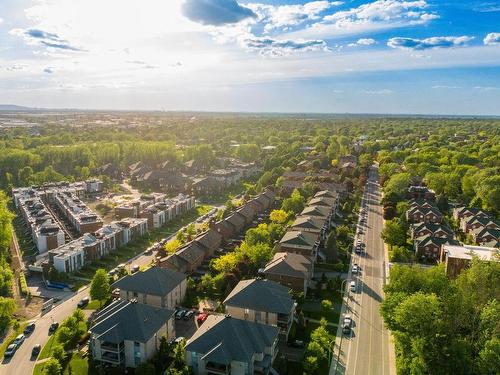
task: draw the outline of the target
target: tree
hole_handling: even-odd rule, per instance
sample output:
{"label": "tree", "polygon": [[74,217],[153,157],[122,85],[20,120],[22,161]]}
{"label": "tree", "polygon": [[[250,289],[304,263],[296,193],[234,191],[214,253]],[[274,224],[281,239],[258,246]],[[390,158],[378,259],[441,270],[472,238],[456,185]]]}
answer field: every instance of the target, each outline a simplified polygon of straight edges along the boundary
{"label": "tree", "polygon": [[174,254],[181,245],[181,242],[177,239],[172,239],[166,243],[164,247],[167,254]]}
{"label": "tree", "polygon": [[55,345],[52,349],[52,357],[56,359],[59,363],[63,363],[66,358],[66,353],[62,345]]}
{"label": "tree", "polygon": [[269,218],[270,218],[271,222],[279,224],[284,224],[288,219],[289,215],[286,211],[279,209],[280,210],[275,210],[271,211]]}
{"label": "tree", "polygon": [[296,214],[300,213],[304,208],[304,204],[305,200],[297,189],[294,189],[294,190],[289,198],[284,199],[282,204],[281,209],[286,212],[292,212]]}
{"label": "tree", "polygon": [[98,269],[95,274],[92,280],[90,290],[90,295],[92,299],[101,301],[105,300],[109,297],[110,291],[109,277],[104,269]]}
{"label": "tree", "polygon": [[393,219],[386,222],[381,234],[382,239],[390,246],[405,246],[407,239],[407,233],[406,229],[402,225],[400,219]]}
{"label": "tree", "polygon": [[386,183],[384,187],[384,192],[387,194],[393,193],[400,197],[405,197],[410,181],[411,177],[409,173],[397,173],[392,176]]}
{"label": "tree", "polygon": [[307,374],[315,375],[315,374],[319,373],[317,372],[319,368],[318,359],[316,356],[310,355],[305,358],[304,365],[304,372]]}
{"label": "tree", "polygon": [[58,360],[54,358],[51,358],[45,362],[43,368],[43,374],[46,375],[61,375],[62,373],[62,367]]}
{"label": "tree", "polygon": [[15,300],[11,298],[1,297],[0,298],[0,330],[5,328],[8,324],[12,316],[12,315],[16,309],[16,305]]}
{"label": "tree", "polygon": [[248,229],[245,235],[245,241],[248,245],[252,246],[260,243],[269,244],[270,242],[270,234],[268,230],[268,225],[264,223],[265,224],[259,224],[257,227]]}
{"label": "tree", "polygon": [[325,299],[321,301],[321,307],[323,311],[323,312],[326,316],[329,312],[331,312],[333,305],[331,301],[326,299]]}
{"label": "tree", "polygon": [[436,203],[439,210],[443,213],[448,213],[449,209],[449,206],[448,201],[445,195],[443,194],[442,194],[438,196],[437,203]]}
{"label": "tree", "polygon": [[325,254],[327,257],[329,261],[334,262],[334,263],[338,261],[338,250],[336,240],[336,233],[335,231],[331,231],[328,235],[325,245]]}

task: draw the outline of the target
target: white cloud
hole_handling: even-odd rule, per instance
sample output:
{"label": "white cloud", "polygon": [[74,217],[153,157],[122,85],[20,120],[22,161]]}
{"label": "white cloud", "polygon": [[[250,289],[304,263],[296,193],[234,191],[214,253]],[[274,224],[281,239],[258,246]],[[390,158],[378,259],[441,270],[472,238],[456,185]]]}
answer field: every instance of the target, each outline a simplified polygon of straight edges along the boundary
{"label": "white cloud", "polygon": [[431,87],[433,88],[431,89],[460,89],[463,87],[458,86],[442,85],[435,85]]}
{"label": "white cloud", "polygon": [[367,46],[375,44],[376,42],[374,39],[370,38],[360,38],[362,39],[358,39],[355,43],[351,43],[347,45],[350,47],[361,46]]}
{"label": "white cloud", "polygon": [[428,5],[426,1],[422,0],[412,1],[390,0],[378,0],[347,10],[339,11],[324,17],[321,21],[314,24],[309,28],[296,32],[298,36],[307,37],[320,37],[324,38],[352,34],[362,33],[381,30],[428,23],[430,21],[439,17],[438,14],[427,12]]}
{"label": "white cloud", "polygon": [[493,91],[500,90],[500,87],[488,86],[475,86],[474,88],[475,90],[488,91]]}
{"label": "white cloud", "polygon": [[289,55],[293,53],[311,51],[327,51],[328,49],[326,43],[321,40],[279,40],[267,37],[248,37],[240,39],[240,44],[245,48],[252,51],[258,51],[261,55],[274,57],[285,56]]}
{"label": "white cloud", "polygon": [[251,3],[247,5],[250,8],[259,16],[259,21],[265,24],[264,30],[268,32],[278,29],[285,29],[302,24],[307,21],[316,20],[320,19],[320,14],[329,9],[335,6],[339,6],[343,3],[339,1],[312,1],[304,4],[284,5],[276,6],[263,4]]}
{"label": "white cloud", "polygon": [[362,92],[366,94],[377,95],[389,95],[393,93],[393,91],[389,89],[381,89],[379,90],[362,90]]}
{"label": "white cloud", "polygon": [[485,45],[500,45],[500,33],[496,33],[490,33],[485,37],[483,41]]}
{"label": "white cloud", "polygon": [[448,36],[446,37],[434,37],[423,39],[408,38],[404,38],[398,37],[389,39],[387,45],[392,48],[404,49],[411,50],[421,50],[441,48],[445,48],[462,47],[467,45],[474,37],[465,36],[455,37]]}

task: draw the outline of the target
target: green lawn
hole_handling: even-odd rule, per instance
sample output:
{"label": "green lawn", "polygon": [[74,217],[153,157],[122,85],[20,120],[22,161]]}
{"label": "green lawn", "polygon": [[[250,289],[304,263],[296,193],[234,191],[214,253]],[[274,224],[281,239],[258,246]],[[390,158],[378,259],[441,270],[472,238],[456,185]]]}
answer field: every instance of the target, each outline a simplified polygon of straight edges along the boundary
{"label": "green lawn", "polygon": [[87,306],[83,308],[86,310],[96,310],[100,308],[106,304],[106,300],[101,300],[103,301],[97,300],[91,300]]}
{"label": "green lawn", "polygon": [[[72,356],[70,361],[68,365],[65,369],[63,373],[63,374],[72,375],[87,375],[88,373],[88,358],[86,357],[81,357],[83,356],[79,353],[74,353]],[[70,370],[71,367],[71,372]]]}
{"label": "green lawn", "polygon": [[38,357],[38,360],[50,357],[52,352],[52,348],[58,344],[59,344],[58,340],[57,339],[57,331],[51,335],[49,339],[43,347]]}

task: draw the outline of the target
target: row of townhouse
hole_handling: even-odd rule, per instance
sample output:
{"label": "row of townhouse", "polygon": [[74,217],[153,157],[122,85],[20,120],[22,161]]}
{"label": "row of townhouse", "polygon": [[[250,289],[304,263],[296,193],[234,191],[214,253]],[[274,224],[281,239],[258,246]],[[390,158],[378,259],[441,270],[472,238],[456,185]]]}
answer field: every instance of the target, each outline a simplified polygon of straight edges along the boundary
{"label": "row of townhouse", "polygon": [[222,243],[225,243],[241,234],[245,228],[251,225],[258,215],[262,214],[269,210],[275,201],[275,195],[273,191],[267,190],[247,202],[228,217],[218,222],[211,222],[207,231],[198,235],[195,239],[181,247],[173,254],[157,260],[157,264],[161,267],[168,268],[179,272],[192,273],[198,269],[204,261],[212,257],[221,246]]}
{"label": "row of townhouse", "polygon": [[267,279],[275,281],[298,292],[306,294],[314,271],[314,265],[318,257],[325,258],[319,251],[320,245],[325,241],[328,233],[334,224],[333,220],[338,208],[339,201],[337,192],[320,191],[310,200],[305,208],[297,217],[278,244],[277,251],[272,260],[265,265],[261,272]]}
{"label": "row of townhouse", "polygon": [[36,262],[28,268],[34,271],[41,271],[46,270],[52,265],[57,271],[66,273],[78,271],[84,266],[105,256],[130,242],[131,241],[146,234],[148,230],[148,224],[146,219],[127,218],[120,221],[116,221],[102,227],[96,231],[91,233],[86,233],[82,236],[59,247],[48,251],[48,253],[38,256]]}
{"label": "row of townhouse", "polygon": [[440,253],[442,245],[459,245],[458,241],[455,240],[453,232],[449,226],[443,223],[443,216],[433,201],[434,193],[426,188],[421,186],[413,186],[409,188],[409,196],[413,197],[409,202],[410,206],[406,214],[407,219],[411,224],[410,230],[413,241],[415,254],[418,258],[437,261],[440,257]]}
{"label": "row of townhouse", "polygon": [[153,193],[142,197],[138,200],[119,206],[115,207],[115,214],[119,219],[128,217],[137,218],[146,218],[150,228],[160,228],[166,223],[187,212],[195,207],[195,197],[191,195],[180,194],[173,198],[166,198],[165,194],[159,193]]}
{"label": "row of townhouse", "polygon": [[66,220],[76,231],[80,236],[86,233],[96,232],[103,224],[103,220],[95,213],[75,194],[70,190],[62,189],[55,194],[54,203],[57,208]]}
{"label": "row of townhouse", "polygon": [[73,183],[64,182],[58,183],[50,183],[38,186],[24,187],[16,188],[12,190],[14,204],[19,211],[31,233],[32,239],[40,254],[44,253],[49,250],[54,249],[64,244],[66,240],[64,231],[53,216],[47,205],[53,203],[56,195],[61,191],[70,191],[79,197],[82,197],[102,191],[102,181],[93,179],[85,181]]}
{"label": "row of townhouse", "polygon": [[453,217],[460,224],[460,228],[466,235],[470,235],[476,244],[486,246],[500,248],[500,225],[488,214],[482,210],[477,208],[462,207],[458,207],[453,209]]}
{"label": "row of townhouse", "polygon": [[[211,314],[187,342],[185,349],[185,359],[195,375],[218,374],[268,374],[278,351],[278,340],[287,336],[293,320],[296,305],[289,293],[289,289],[272,281],[259,279],[251,279],[240,282],[224,301],[225,314]],[[124,277],[112,285],[113,289],[119,289],[119,298],[96,314],[90,329],[89,351],[94,361],[120,368],[135,367],[153,357],[157,352],[161,338],[164,337],[169,341],[176,338],[174,310],[180,304],[186,295],[187,283],[185,274],[168,269],[154,266],[145,271]]]}

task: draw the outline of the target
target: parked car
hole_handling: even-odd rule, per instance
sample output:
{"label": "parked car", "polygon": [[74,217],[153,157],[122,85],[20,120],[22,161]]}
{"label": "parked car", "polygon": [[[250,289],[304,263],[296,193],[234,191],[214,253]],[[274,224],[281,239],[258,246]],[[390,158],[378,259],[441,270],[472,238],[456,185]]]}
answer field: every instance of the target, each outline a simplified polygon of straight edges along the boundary
{"label": "parked car", "polygon": [[209,314],[204,313],[202,313],[198,315],[197,320],[198,324],[201,324],[207,319],[208,315]]}
{"label": "parked car", "polygon": [[357,274],[359,270],[359,266],[355,263],[352,268],[352,272],[353,274]]}
{"label": "parked car", "polygon": [[350,333],[352,324],[352,319],[350,315],[346,315],[344,318],[342,331],[347,334]]}
{"label": "parked car", "polygon": [[194,313],[194,312],[190,310],[191,311],[187,311],[183,318],[185,320],[189,320],[193,317]]}
{"label": "parked car", "polygon": [[5,359],[6,358],[9,358],[13,356],[17,349],[17,345],[13,343],[7,347],[7,348],[4,354]]}
{"label": "parked car", "polygon": [[143,253],[146,255],[152,255],[154,246],[150,247]]}
{"label": "parked car", "polygon": [[27,335],[31,333],[35,330],[35,323],[31,323],[27,325],[24,331],[24,334]]}
{"label": "parked car", "polygon": [[186,313],[186,311],[184,310],[180,310],[175,314],[175,318],[178,320],[182,319]]}
{"label": "parked car", "polygon": [[86,297],[82,299],[78,302],[78,305],[77,303],[78,308],[82,308],[88,305],[90,301],[89,297]]}
{"label": "parked car", "polygon": [[54,322],[50,325],[49,329],[49,333],[52,333],[56,331],[59,326],[59,323],[58,322]]}
{"label": "parked car", "polygon": [[23,343],[25,339],[25,335],[24,334],[20,334],[15,338],[13,343],[18,347]]}
{"label": "parked car", "polygon": [[139,271],[140,270],[140,266],[138,265],[133,265],[133,267],[131,269],[131,273],[133,274]]}
{"label": "parked car", "polygon": [[42,345],[38,344],[34,346],[32,350],[32,354],[31,352],[32,357],[37,357],[39,354],[41,350],[41,346]]}
{"label": "parked car", "polygon": [[356,292],[357,286],[356,287],[356,283],[355,281],[351,281],[350,284],[350,289],[352,292]]}
{"label": "parked car", "polygon": [[185,339],[183,336],[179,336],[181,337],[177,337],[174,341],[175,344],[179,344],[181,342]]}

